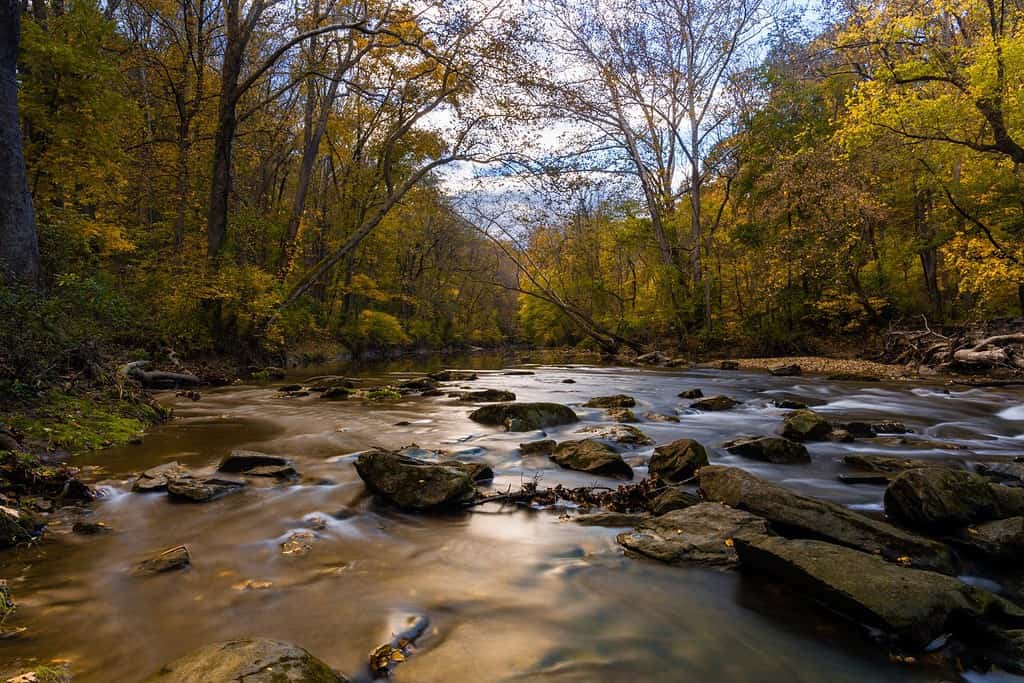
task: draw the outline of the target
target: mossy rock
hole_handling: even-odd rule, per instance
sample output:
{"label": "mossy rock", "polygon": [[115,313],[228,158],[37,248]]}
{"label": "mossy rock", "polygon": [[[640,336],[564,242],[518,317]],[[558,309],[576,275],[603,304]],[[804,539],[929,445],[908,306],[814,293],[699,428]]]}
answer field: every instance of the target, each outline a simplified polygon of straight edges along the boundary
{"label": "mossy rock", "polygon": [[302,648],[288,643],[266,639],[248,639],[228,641],[202,647],[163,667],[156,673],[145,679],[144,683],[231,683],[239,680],[248,683],[347,683],[348,679],[335,672],[324,663]]}
{"label": "mossy rock", "polygon": [[501,403],[484,406],[475,410],[469,415],[470,419],[481,424],[505,426],[509,431],[529,431],[577,422],[579,418],[568,406],[554,403]]}

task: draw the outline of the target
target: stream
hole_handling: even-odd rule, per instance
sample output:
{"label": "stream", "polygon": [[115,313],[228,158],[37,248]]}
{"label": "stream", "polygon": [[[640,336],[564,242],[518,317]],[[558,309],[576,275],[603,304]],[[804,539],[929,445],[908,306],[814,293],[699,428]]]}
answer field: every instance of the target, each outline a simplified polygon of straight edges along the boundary
{"label": "stream", "polygon": [[[570,510],[537,512],[493,506],[460,515],[405,514],[369,498],[353,467],[354,454],[371,446],[443,448],[459,459],[486,462],[495,469],[495,491],[539,477],[542,485],[590,486],[601,478],[560,469],[543,456],[523,458],[516,447],[541,433],[508,433],[469,421],[472,406],[446,397],[413,397],[374,403],[280,396],[277,382],[206,389],[198,403],[166,393],[159,396],[177,418],[150,431],[142,443],[76,457],[90,481],[105,490],[89,518],[112,526],[113,533],[83,537],[58,524],[33,548],[0,555],[0,577],[6,577],[20,606],[14,623],[28,628],[20,637],[0,641],[0,660],[67,661],[78,683],[142,680],[163,664],[201,645],[233,638],[259,636],[294,642],[357,681],[368,681],[367,655],[414,615],[428,615],[430,627],[391,678],[400,683],[720,681],[1024,681],[999,673],[960,675],[936,663],[901,664],[852,625],[779,586],[731,572],[628,558],[614,540],[621,530],[573,524]],[[837,382],[818,377],[774,377],[756,371],[674,370],[565,365],[510,366],[536,373],[507,375],[499,358],[477,356],[356,367],[307,368],[287,380],[331,372],[392,383],[441,367],[478,370],[480,380],[447,385],[512,390],[520,401],[553,401],[573,406],[583,423],[548,429],[548,438],[565,441],[584,425],[606,422],[604,411],[579,406],[594,396],[624,393],[636,397],[640,429],[660,444],[686,436],[707,445],[713,463],[739,466],[798,491],[880,514],[883,487],[842,484],[840,456],[853,452],[980,461],[1024,453],[1024,391],[907,383]],[[904,443],[897,437],[808,444],[814,462],[804,465],[769,465],[730,455],[718,446],[735,435],[773,433],[786,413],[769,402],[781,398],[800,399],[832,421],[899,419],[914,431]],[[262,483],[206,504],[174,503],[164,495],[130,493],[135,473],[171,460],[211,473],[220,459],[236,447],[291,457],[302,478],[286,484]],[[189,545],[193,567],[150,577],[133,576],[132,569],[141,559],[177,544]],[[734,410],[697,414],[676,394],[692,387],[744,401]],[[309,554],[283,555],[281,545],[292,531],[319,526]],[[680,416],[679,424],[643,419],[647,411]],[[953,451],[913,442],[923,438],[968,449]],[[651,455],[649,447],[628,453],[631,463]]]}

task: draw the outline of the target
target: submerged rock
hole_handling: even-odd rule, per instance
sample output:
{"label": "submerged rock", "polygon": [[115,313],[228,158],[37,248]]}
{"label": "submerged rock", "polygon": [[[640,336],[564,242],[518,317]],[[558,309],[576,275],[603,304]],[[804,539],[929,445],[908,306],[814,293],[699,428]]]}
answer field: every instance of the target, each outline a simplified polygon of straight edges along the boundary
{"label": "submerged rock", "polygon": [[236,450],[220,461],[217,470],[226,473],[241,473],[260,467],[290,467],[292,463],[289,459],[279,456],[252,451]]}
{"label": "submerged rock", "polygon": [[1003,462],[983,463],[977,464],[977,471],[981,474],[997,479],[1019,485],[1024,484],[1024,462],[1018,462]]}
{"label": "submerged rock", "polygon": [[593,439],[578,440],[559,443],[551,457],[553,461],[565,468],[579,471],[620,478],[633,479],[633,470],[611,446]]}
{"label": "submerged rock", "polygon": [[741,469],[718,466],[706,466],[699,471],[700,487],[706,499],[721,502],[763,517],[771,522],[774,529],[787,536],[819,538],[884,557],[887,561],[908,563],[913,566],[953,574],[956,568],[953,553],[946,545],[905,531],[885,522],[873,519],[837,504],[796,494],[782,487],[761,479]]}
{"label": "submerged rock", "polygon": [[183,477],[188,475],[188,470],[175,460],[146,470],[133,483],[132,490],[136,492],[151,492],[166,491],[169,480]]}
{"label": "submerged rock", "polygon": [[621,394],[611,396],[595,397],[583,404],[584,407],[601,408],[630,408],[635,406],[636,402],[634,398],[630,396]]}
{"label": "submerged rock", "polygon": [[894,476],[904,471],[926,467],[944,467],[952,469],[962,467],[962,463],[943,460],[926,460],[867,454],[850,454],[842,458],[843,463],[862,471],[889,474]]}
{"label": "submerged rock", "polygon": [[772,405],[780,409],[795,410],[807,410],[809,406],[805,403],[797,400],[783,398],[785,399],[774,399],[771,401]]}
{"label": "submerged rock", "polygon": [[510,391],[495,389],[484,389],[477,391],[473,391],[455,392],[454,396],[461,401],[470,402],[508,402],[517,400],[516,394]]}
{"label": "submerged rock", "polygon": [[656,447],[650,460],[649,467],[650,472],[669,482],[680,482],[691,478],[699,468],[709,464],[707,452],[703,446],[694,440],[684,438]]}
{"label": "submerged rock", "polygon": [[548,427],[573,423],[580,420],[571,408],[560,404],[559,403],[502,403],[483,406],[475,410],[469,415],[470,419],[481,424],[505,426],[509,431],[531,431]]}
{"label": "submerged rock", "polygon": [[816,540],[793,540],[764,536],[757,538],[737,536],[735,546],[744,572],[780,580],[792,585],[797,591],[852,619],[881,629],[896,636],[903,645],[914,650],[922,650],[939,637],[963,627],[966,622],[992,620],[1024,625],[1024,611],[993,594],[939,573],[903,567],[867,553]]}
{"label": "submerged rock", "polygon": [[648,412],[644,414],[645,419],[654,422],[680,423],[680,420],[678,416],[652,412]]}
{"label": "submerged rock", "polygon": [[174,498],[195,502],[208,502],[232,493],[240,492],[246,485],[242,482],[211,477],[207,478],[197,478],[190,476],[186,476],[169,480],[167,487],[168,494]]}
{"label": "submerged rock", "polygon": [[519,445],[520,450],[523,455],[550,455],[554,450],[557,445],[555,441],[550,439],[546,439],[536,441],[521,443]]}
{"label": "submerged rock", "polygon": [[237,682],[252,683],[348,683],[348,679],[336,673],[321,661],[302,648],[280,641],[264,639],[245,639],[228,641],[202,647],[164,666],[156,673],[145,679],[144,683],[233,683]]}
{"label": "submerged rock", "polygon": [[708,565],[730,567],[735,566],[738,560],[733,541],[737,536],[760,537],[769,533],[768,524],[760,517],[716,503],[701,503],[684,509],[671,511],[663,515],[644,521],[632,531],[617,535],[617,542],[630,551],[658,560],[674,564],[692,562]]}
{"label": "submerged rock", "polygon": [[325,389],[321,395],[321,399],[332,400],[346,400],[351,396],[352,390],[346,387],[332,387]]}
{"label": "submerged rock", "polygon": [[378,448],[361,453],[355,461],[356,470],[370,491],[380,495],[401,507],[420,509],[457,506],[472,499],[476,490],[471,476],[462,468],[433,463]]}
{"label": "submerged rock", "polygon": [[921,529],[940,530],[969,525],[975,523],[1024,514],[1024,490],[991,483],[985,477],[971,472],[930,467],[908,470],[896,477],[886,488],[884,499],[886,515],[910,526]]}
{"label": "submerged rock", "polygon": [[149,575],[182,569],[191,565],[191,556],[187,546],[181,545],[163,551],[156,555],[141,562],[136,566],[135,573],[139,575]]}
{"label": "submerged rock", "polygon": [[758,437],[740,437],[725,443],[723,447],[730,453],[753,459],[779,464],[808,463],[811,459],[806,447],[801,444],[779,436],[762,436]]}
{"label": "submerged rock", "polygon": [[797,441],[822,440],[827,439],[832,431],[832,427],[829,422],[813,411],[809,410],[798,410],[788,415],[785,419],[780,433],[783,437]]}
{"label": "submerged rock", "polygon": [[584,427],[576,431],[576,433],[589,434],[595,438],[608,441],[627,446],[640,446],[653,445],[654,441],[638,428],[624,424],[617,424],[613,425],[597,425]]}
{"label": "submerged rock", "polygon": [[696,401],[690,404],[690,408],[702,411],[720,411],[730,409],[740,404],[740,402],[726,396],[718,395]]}
{"label": "submerged rock", "polygon": [[297,556],[302,556],[311,552],[317,535],[311,530],[307,529],[292,531],[280,545],[280,551],[282,555]]}

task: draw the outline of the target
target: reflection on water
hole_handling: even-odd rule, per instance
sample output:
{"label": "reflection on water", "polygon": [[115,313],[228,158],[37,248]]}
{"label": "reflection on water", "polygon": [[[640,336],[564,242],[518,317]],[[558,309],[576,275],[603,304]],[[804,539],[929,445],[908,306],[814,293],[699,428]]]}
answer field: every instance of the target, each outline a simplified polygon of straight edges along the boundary
{"label": "reflection on water", "polygon": [[[553,514],[493,509],[462,515],[411,516],[379,505],[365,495],[349,456],[370,446],[446,448],[465,459],[487,462],[496,470],[495,487],[514,486],[539,474],[545,484],[590,485],[595,477],[553,469],[545,458],[522,458],[516,444],[541,434],[506,434],[468,421],[469,407],[447,398],[409,398],[382,404],[279,397],[271,386],[235,386],[207,391],[198,404],[164,396],[179,418],[152,431],[143,444],[80,457],[79,464],[99,465],[108,495],[95,506],[94,518],[116,529],[106,536],[80,537],[59,526],[36,548],[0,557],[0,575],[8,577],[21,606],[16,622],[29,628],[24,638],[0,642],[0,662],[15,658],[70,659],[78,682],[135,681],[188,650],[210,642],[244,636],[274,637],[300,644],[358,680],[367,680],[366,657],[410,614],[429,614],[431,626],[413,657],[396,669],[395,680],[421,683],[511,681],[888,681],[953,679],[951,672],[895,664],[858,629],[805,604],[784,589],[733,574],[624,558],[613,539],[617,530],[578,526]],[[848,383],[719,371],[655,371],[602,367],[540,366],[534,375],[504,376],[493,359],[473,358],[482,378],[468,386],[510,389],[521,399],[572,403],[585,422],[603,421],[603,411],[578,406],[593,396],[627,392],[638,399],[636,411],[678,414],[680,423],[645,422],[639,426],[659,444],[685,436],[707,444],[714,462],[742,466],[804,492],[874,512],[880,508],[881,488],[839,484],[839,457],[852,451],[948,458],[952,452],[915,439],[925,437],[965,446],[956,456],[977,460],[1019,453],[1024,416],[1020,393],[1014,391]],[[161,495],[126,494],[134,472],[170,460],[210,470],[233,447],[289,455],[304,477],[295,486],[260,485],[206,505],[173,504]],[[777,466],[741,460],[717,447],[729,437],[775,431],[784,412],[769,403],[780,397],[797,398],[835,420],[901,419],[915,431],[908,439],[811,444],[811,465]],[[180,543],[189,544],[195,564],[190,570],[143,579],[131,576],[130,568],[147,554]],[[733,411],[705,414],[690,412],[676,393],[691,387],[745,401]],[[279,548],[291,532],[313,529],[311,552],[284,556]],[[425,368],[409,365],[364,371],[388,382]],[[550,439],[574,438],[574,425],[548,430]]]}

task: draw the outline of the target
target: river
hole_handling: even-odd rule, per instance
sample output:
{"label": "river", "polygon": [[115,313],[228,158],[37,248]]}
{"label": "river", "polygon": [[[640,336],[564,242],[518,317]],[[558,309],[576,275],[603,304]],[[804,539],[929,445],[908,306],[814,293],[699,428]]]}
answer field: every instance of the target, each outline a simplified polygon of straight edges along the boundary
{"label": "river", "polygon": [[[397,668],[392,680],[422,683],[712,681],[957,681],[957,674],[935,664],[894,662],[863,631],[774,584],[722,571],[627,558],[615,542],[616,529],[579,526],[559,513],[492,508],[455,516],[403,514],[367,497],[352,465],[353,453],[377,445],[394,449],[413,443],[493,465],[496,490],[540,476],[543,484],[591,485],[595,477],[558,469],[544,457],[522,458],[516,445],[539,434],[511,434],[470,422],[471,407],[450,398],[411,398],[373,403],[280,397],[273,383],[208,389],[197,403],[165,393],[159,400],[175,409],[176,419],[151,431],[141,444],[91,453],[75,460],[107,494],[94,505],[92,518],[112,526],[113,533],[83,537],[58,524],[37,547],[0,556],[0,576],[7,577],[19,604],[17,624],[28,628],[19,638],[0,640],[0,660],[68,661],[79,683],[139,680],[178,655],[210,642],[252,635],[296,642],[356,681],[368,681],[367,656],[411,615],[426,614],[431,625],[412,656]],[[857,451],[925,458],[951,457],[948,450],[912,443],[921,437],[966,447],[970,461],[1021,453],[1024,425],[1023,393],[1007,389],[947,389],[935,385],[828,381],[817,377],[778,378],[755,372],[550,365],[528,366],[533,375],[506,375],[501,360],[484,356],[445,362],[446,367],[478,369],[481,379],[452,386],[511,389],[521,401],[553,401],[572,405],[585,424],[604,421],[604,411],[579,406],[593,396],[623,393],[636,397],[638,416],[650,411],[679,415],[679,424],[644,420],[637,426],[660,444],[685,436],[707,445],[713,462],[740,466],[802,492],[877,513],[881,509],[882,487],[839,483],[839,456]],[[765,465],[729,455],[717,446],[740,434],[773,433],[785,413],[769,403],[776,398],[797,398],[833,420],[898,419],[914,430],[908,444],[889,439],[810,444],[812,465]],[[255,486],[207,504],[173,504],[164,495],[129,493],[134,472],[171,460],[210,470],[235,447],[289,456],[303,477],[295,484]],[[132,576],[131,567],[156,551],[183,543],[191,548],[193,567],[152,577]],[[307,369],[305,375],[339,371],[394,382],[441,366],[439,359],[379,366]],[[744,401],[736,410],[711,413],[688,412],[678,392],[692,387]],[[291,531],[308,527],[313,516],[327,520],[306,556],[283,555],[279,546]],[[579,424],[547,430],[550,439],[573,439]],[[969,681],[1021,680],[997,674],[966,674]],[[630,454],[638,462],[650,454],[651,447]]]}

